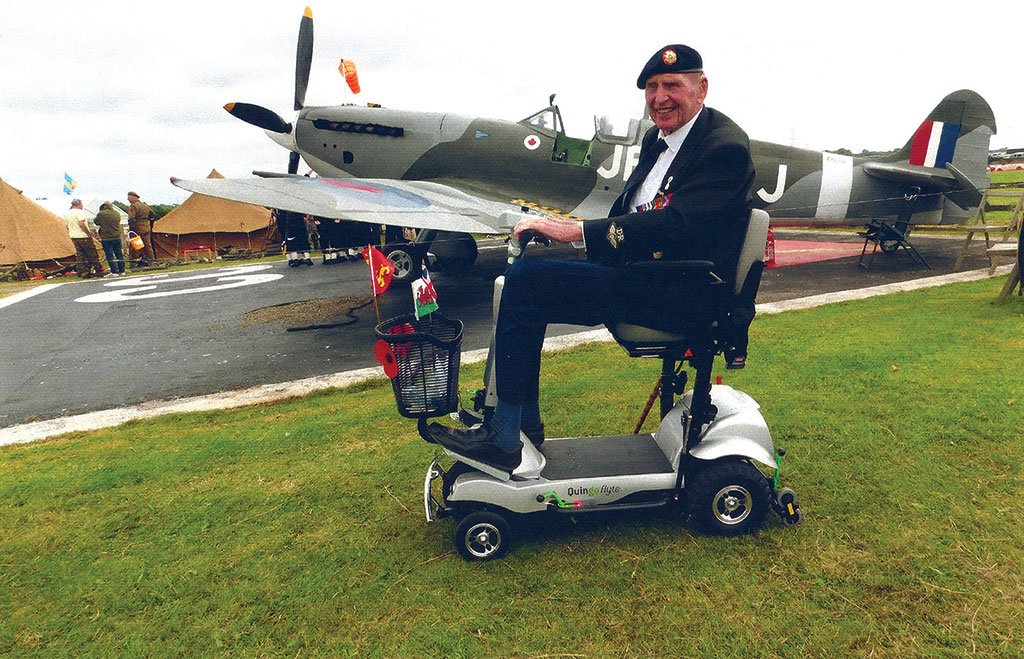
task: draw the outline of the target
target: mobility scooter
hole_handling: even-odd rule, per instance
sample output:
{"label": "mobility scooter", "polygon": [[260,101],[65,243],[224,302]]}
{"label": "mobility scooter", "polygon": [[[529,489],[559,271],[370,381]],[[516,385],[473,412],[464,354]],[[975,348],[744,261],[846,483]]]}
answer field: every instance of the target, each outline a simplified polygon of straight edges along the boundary
{"label": "mobility scooter", "polygon": [[[729,386],[711,383],[713,360],[722,353],[731,369],[745,366],[746,338],[762,271],[769,215],[756,209],[750,213],[733,286],[715,276],[707,260],[642,263],[657,276],[673,277],[684,270],[690,278],[706,282],[708,304],[693,311],[696,329],[681,335],[623,323],[608,326],[614,338],[633,357],[661,358],[660,399],[661,421],[656,433],[543,439],[536,445],[523,433],[521,464],[510,472],[460,454],[459,445],[444,446],[427,468],[423,493],[427,522],[449,516],[456,521],[454,542],[462,557],[475,562],[502,557],[512,542],[512,520],[532,515],[571,514],[681,506],[698,528],[710,534],[733,536],[756,532],[773,509],[787,526],[799,523],[803,516],[794,490],[779,487],[779,461],[784,452],[775,450],[769,429],[754,398]],[[378,356],[392,380],[400,414],[418,420],[420,436],[434,443],[426,418],[448,415],[468,426],[484,421],[496,403],[493,362],[493,332],[484,385],[474,399],[475,412],[459,410],[458,373],[462,323],[435,313],[421,319],[410,316],[393,319],[378,326]],[[509,264],[522,257],[529,238],[518,244],[512,236],[509,243]],[[496,278],[492,310],[496,320],[504,276]],[[692,389],[686,390],[687,363],[695,372]],[[515,226],[518,214],[506,212],[507,227]],[[446,456],[455,462],[445,469]]]}

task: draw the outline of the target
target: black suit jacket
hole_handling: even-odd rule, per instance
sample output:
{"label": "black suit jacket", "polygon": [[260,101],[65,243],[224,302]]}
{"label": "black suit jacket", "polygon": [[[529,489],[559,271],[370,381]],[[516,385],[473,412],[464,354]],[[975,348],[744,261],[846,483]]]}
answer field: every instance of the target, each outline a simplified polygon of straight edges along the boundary
{"label": "black suit jacket", "polygon": [[[727,282],[732,281],[751,205],[751,189],[754,179],[754,169],[749,150],[749,139],[743,130],[721,112],[705,106],[666,173],[658,194],[668,198],[668,203],[659,209],[628,213],[627,205],[641,182],[631,175],[623,192],[613,205],[610,218],[584,221],[584,230],[588,260],[612,266],[662,259],[671,260],[690,259],[714,261],[714,273]],[[678,329],[685,320],[684,307],[693,303],[693,287],[687,282],[648,282],[624,275],[616,295],[621,302],[621,320],[668,330]],[[641,157],[657,140],[658,128],[652,127],[642,140]],[[680,303],[666,305],[666,299],[675,299]]]}
{"label": "black suit jacket", "polygon": [[[613,265],[656,259],[704,259],[716,262],[716,274],[723,278],[731,278],[751,205],[750,190],[754,180],[754,169],[745,132],[725,115],[709,107],[704,107],[664,177],[659,193],[670,198],[666,207],[628,214],[626,205],[641,182],[631,176],[622,195],[614,203],[609,218],[585,221],[584,228],[588,260]],[[642,140],[641,157],[657,140],[658,128],[652,127]]]}

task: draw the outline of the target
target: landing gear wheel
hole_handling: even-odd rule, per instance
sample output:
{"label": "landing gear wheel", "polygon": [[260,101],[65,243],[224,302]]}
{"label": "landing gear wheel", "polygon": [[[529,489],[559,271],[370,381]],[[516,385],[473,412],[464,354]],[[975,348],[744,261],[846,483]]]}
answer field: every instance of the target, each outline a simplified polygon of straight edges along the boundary
{"label": "landing gear wheel", "polygon": [[496,559],[503,555],[508,549],[511,533],[509,525],[501,515],[487,511],[478,511],[469,514],[461,520],[456,529],[454,538],[457,549],[464,559],[471,561],[484,561]]}
{"label": "landing gear wheel", "polygon": [[687,488],[690,492],[689,500],[689,511],[696,525],[706,533],[722,536],[737,536],[756,532],[764,523],[771,505],[771,494],[765,476],[749,462],[731,460],[723,462],[714,463],[696,472]]}
{"label": "landing gear wheel", "polygon": [[884,240],[879,243],[881,248],[884,253],[893,253],[897,251],[899,247],[899,242],[894,240]]}
{"label": "landing gear wheel", "polygon": [[436,257],[439,269],[445,273],[454,274],[460,274],[469,271],[476,261],[478,254],[478,247],[475,240],[471,235],[464,233],[440,231],[432,242],[430,252]]}
{"label": "landing gear wheel", "polygon": [[409,282],[420,276],[421,270],[420,262],[422,260],[417,251],[406,246],[389,248],[385,255],[394,267],[393,280],[399,282]]}

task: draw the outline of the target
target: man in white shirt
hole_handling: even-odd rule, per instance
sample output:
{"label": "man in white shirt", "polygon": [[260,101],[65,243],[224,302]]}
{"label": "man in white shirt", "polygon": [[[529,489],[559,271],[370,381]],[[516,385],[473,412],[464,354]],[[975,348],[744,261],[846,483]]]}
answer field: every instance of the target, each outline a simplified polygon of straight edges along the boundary
{"label": "man in white shirt", "polygon": [[77,264],[76,268],[79,275],[85,278],[102,276],[103,270],[93,239],[95,235],[88,225],[89,215],[84,209],[81,199],[73,199],[70,209],[64,216],[69,235],[76,249]]}

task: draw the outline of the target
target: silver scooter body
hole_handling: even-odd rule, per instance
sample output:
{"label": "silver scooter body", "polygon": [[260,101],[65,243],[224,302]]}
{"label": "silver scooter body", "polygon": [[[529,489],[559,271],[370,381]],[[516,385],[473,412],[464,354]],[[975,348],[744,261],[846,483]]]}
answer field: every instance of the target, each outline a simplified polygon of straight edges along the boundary
{"label": "silver scooter body", "polygon": [[[686,483],[678,475],[690,419],[689,410],[690,397],[687,391],[662,421],[656,433],[618,436],[546,439],[539,451],[524,437],[522,464],[512,475],[445,450],[450,457],[477,469],[457,476],[443,501],[433,491],[432,484],[441,474],[438,455],[428,469],[423,492],[427,521],[433,521],[446,509],[483,504],[522,514],[558,509],[564,512],[592,512],[599,508],[652,507],[675,500],[677,482]],[[714,385],[711,394],[713,403],[719,408],[716,418],[704,428],[699,441],[688,453],[693,459],[708,462],[728,457],[749,459],[770,469],[779,468],[770,432],[757,403],[750,396],[727,385]]]}

